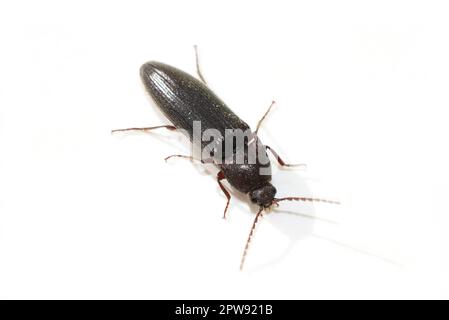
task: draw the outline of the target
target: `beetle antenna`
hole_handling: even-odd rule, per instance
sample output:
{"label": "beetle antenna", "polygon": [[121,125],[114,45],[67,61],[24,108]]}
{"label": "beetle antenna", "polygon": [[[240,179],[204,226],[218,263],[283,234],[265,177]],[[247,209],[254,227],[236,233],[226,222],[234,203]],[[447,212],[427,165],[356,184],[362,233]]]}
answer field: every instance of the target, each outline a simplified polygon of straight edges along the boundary
{"label": "beetle antenna", "polygon": [[313,202],[320,202],[334,204],[342,204],[338,201],[330,200],[320,198],[300,197],[285,197],[283,198],[276,198],[273,200],[273,204],[277,204],[282,201],[301,201],[308,202],[306,201]]}
{"label": "beetle antenna", "polygon": [[256,215],[246,243],[242,257],[240,266],[240,270],[242,270],[251,241],[255,229],[260,216],[262,215],[263,208],[262,206]]}

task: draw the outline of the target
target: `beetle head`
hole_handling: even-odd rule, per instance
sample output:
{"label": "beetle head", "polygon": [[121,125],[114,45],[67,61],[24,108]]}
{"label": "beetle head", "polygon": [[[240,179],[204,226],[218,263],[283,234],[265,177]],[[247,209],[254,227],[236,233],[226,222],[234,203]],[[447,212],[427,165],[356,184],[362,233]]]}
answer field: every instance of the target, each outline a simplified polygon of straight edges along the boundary
{"label": "beetle head", "polygon": [[267,208],[272,205],[276,194],[276,189],[271,183],[267,182],[265,185],[249,192],[249,196],[251,201],[256,204],[260,206],[260,207]]}

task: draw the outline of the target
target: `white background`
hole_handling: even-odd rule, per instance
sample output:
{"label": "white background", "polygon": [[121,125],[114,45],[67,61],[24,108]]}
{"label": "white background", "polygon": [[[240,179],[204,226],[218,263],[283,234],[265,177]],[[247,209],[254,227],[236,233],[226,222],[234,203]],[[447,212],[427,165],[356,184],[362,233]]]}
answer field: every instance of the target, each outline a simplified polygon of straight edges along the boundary
{"label": "white background", "polygon": [[[449,298],[449,154],[448,150],[449,8],[446,1],[221,1],[146,1],[25,1],[1,2],[0,14],[0,298],[445,298]],[[274,180],[279,196],[294,195],[316,196],[342,200],[342,205],[286,203],[261,219],[243,273],[238,270],[240,256],[255,213],[244,196],[233,192],[228,221],[221,218],[225,200],[215,181],[216,168],[205,168],[180,159],[165,163],[162,159],[169,154],[189,152],[188,143],[176,133],[162,131],[152,134],[110,135],[110,129],[166,123],[144,91],[137,73],[141,64],[149,60],[163,61],[194,74],[194,43],[199,45],[203,72],[211,87],[232,109],[253,127],[274,98],[278,103],[259,134],[266,144],[273,146],[287,161],[308,163],[308,171],[286,171],[274,166]]]}

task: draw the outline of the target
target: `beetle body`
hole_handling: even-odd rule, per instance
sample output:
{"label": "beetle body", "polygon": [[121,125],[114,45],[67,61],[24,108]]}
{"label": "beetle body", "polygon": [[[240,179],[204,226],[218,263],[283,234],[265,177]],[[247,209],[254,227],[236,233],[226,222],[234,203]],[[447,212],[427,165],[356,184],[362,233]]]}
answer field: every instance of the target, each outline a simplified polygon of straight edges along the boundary
{"label": "beetle body", "polygon": [[[181,157],[215,163],[220,169],[217,175],[217,181],[221,189],[228,199],[224,212],[225,218],[231,195],[220,181],[225,179],[237,190],[249,195],[250,201],[258,205],[259,209],[256,215],[244,249],[240,267],[242,269],[254,229],[263,210],[282,201],[315,201],[333,203],[337,202],[317,198],[301,197],[293,197],[275,198],[276,189],[271,183],[271,165],[267,155],[267,149],[271,152],[281,166],[286,167],[297,166],[290,164],[286,164],[271,147],[262,144],[257,135],[259,126],[270,110],[274,102],[259,122],[255,132],[251,132],[250,127],[233,112],[223,101],[208,88],[200,72],[196,55],[198,75],[201,81],[174,67],[158,62],[146,62],[140,69],[141,78],[147,91],[165,116],[174,124],[143,128],[133,128],[113,130],[113,132],[135,130],[146,131],[164,127],[170,130],[180,130],[191,139],[193,146],[207,152],[205,159],[202,151],[200,159],[183,155],[173,155],[169,157]],[[210,130],[214,130],[220,137],[211,142],[203,137]],[[244,134],[239,143],[233,144],[236,138],[234,131],[239,131]],[[199,133],[195,124],[200,123]],[[201,136],[200,140],[195,139],[197,134]],[[229,148],[229,141],[233,142]]]}
{"label": "beetle body", "polygon": [[[201,81],[178,69],[162,63],[152,61],[144,64],[140,70],[141,78],[147,91],[167,118],[171,121],[176,128],[181,129],[192,139],[194,130],[194,121],[201,122],[201,135],[208,129],[218,130],[224,140],[216,142],[216,148],[221,148],[224,152],[224,141],[229,135],[228,131],[238,129],[244,131],[250,130],[249,125],[242,120],[214,93]],[[235,188],[244,193],[248,193],[252,202],[264,207],[271,206],[277,190],[270,184],[271,176],[270,164],[265,149],[261,149],[267,161],[261,163],[258,156],[253,164],[248,161],[248,152],[259,140],[253,135],[252,139],[246,140],[243,146],[239,148],[234,148],[231,154],[227,155],[223,152],[218,156],[210,149],[213,161],[219,166],[225,179]],[[212,148],[209,141],[201,141],[201,149]],[[234,160],[240,157],[244,159],[243,164]],[[264,174],[259,173],[264,169]]]}

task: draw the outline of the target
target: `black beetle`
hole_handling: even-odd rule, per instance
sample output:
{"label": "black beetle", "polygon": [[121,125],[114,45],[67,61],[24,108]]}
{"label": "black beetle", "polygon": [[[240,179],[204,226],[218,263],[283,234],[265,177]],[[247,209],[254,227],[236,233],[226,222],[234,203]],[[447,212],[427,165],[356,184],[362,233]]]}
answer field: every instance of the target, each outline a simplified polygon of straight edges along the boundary
{"label": "black beetle", "polygon": [[[164,158],[181,157],[208,163],[215,163],[220,169],[217,175],[217,181],[227,200],[223,216],[225,219],[231,196],[221,181],[226,179],[230,185],[241,192],[248,194],[251,201],[259,206],[259,210],[256,215],[243,254],[240,268],[242,268],[252,235],[258,220],[264,210],[283,201],[316,201],[334,203],[338,202],[315,198],[303,197],[291,197],[275,198],[277,190],[270,182],[271,178],[271,168],[266,149],[271,152],[281,166],[287,167],[298,166],[285,163],[271,147],[263,145],[257,135],[260,125],[273,106],[274,100],[258,124],[255,131],[251,132],[250,127],[242,120],[214,93],[210,90],[200,71],[197,50],[196,53],[196,63],[199,80],[188,74],[176,68],[163,63],[153,61],[145,63],[140,69],[140,75],[146,89],[156,104],[173,125],[164,125],[152,127],[140,128],[117,129],[111,132],[138,130],[145,131],[161,128],[183,131],[194,143],[195,123],[200,123],[199,133],[203,136],[207,130],[215,130],[221,137],[212,142],[206,139],[201,138],[200,143],[201,150],[206,151],[209,156],[199,158],[183,155],[174,155]],[[246,134],[240,145],[236,145],[234,132],[240,130]],[[227,141],[231,141],[231,149],[225,149]],[[250,161],[250,154],[255,154],[254,161]]]}

